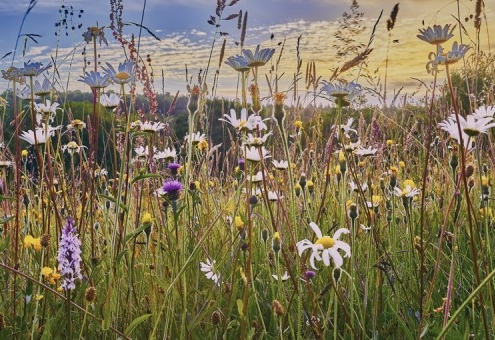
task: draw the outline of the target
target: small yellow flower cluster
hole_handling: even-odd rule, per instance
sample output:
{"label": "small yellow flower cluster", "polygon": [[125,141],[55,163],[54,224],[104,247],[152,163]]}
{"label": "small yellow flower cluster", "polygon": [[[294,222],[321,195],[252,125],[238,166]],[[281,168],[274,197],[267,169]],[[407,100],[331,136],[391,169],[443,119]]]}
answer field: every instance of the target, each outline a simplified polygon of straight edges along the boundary
{"label": "small yellow flower cluster", "polygon": [[27,248],[32,248],[38,251],[42,249],[41,243],[41,239],[40,237],[36,238],[30,235],[26,235],[24,239],[24,246]]}
{"label": "small yellow flower cluster", "polygon": [[56,268],[53,269],[49,267],[43,267],[42,270],[42,274],[44,277],[50,284],[55,285],[56,285],[57,281],[61,276],[58,272],[57,274]]}

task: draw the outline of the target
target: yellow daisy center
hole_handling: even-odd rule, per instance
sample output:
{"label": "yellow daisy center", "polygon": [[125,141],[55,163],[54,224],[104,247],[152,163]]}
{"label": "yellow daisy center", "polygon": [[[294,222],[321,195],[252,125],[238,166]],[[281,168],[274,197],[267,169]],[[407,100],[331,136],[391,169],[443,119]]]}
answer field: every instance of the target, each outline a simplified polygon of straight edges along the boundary
{"label": "yellow daisy center", "polygon": [[315,244],[319,244],[323,245],[324,249],[327,249],[333,247],[335,244],[336,243],[334,239],[328,236],[323,236],[316,241]]}
{"label": "yellow daisy center", "polygon": [[131,77],[130,76],[127,72],[119,72],[115,74],[115,78],[116,78],[123,81],[126,80],[127,80]]}

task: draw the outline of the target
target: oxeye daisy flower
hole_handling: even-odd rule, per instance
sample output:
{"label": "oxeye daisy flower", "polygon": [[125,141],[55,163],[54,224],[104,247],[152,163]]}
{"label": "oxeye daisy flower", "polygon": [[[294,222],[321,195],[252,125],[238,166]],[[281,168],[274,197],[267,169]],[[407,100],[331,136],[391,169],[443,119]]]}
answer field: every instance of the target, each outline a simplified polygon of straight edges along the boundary
{"label": "oxeye daisy flower", "polygon": [[74,129],[81,130],[85,128],[86,128],[86,124],[82,121],[78,119],[74,119],[71,123],[67,125],[67,129],[70,130]]}
{"label": "oxeye daisy flower", "polygon": [[353,132],[357,134],[357,130],[353,129],[352,126],[354,122],[354,118],[350,117],[345,125],[333,125],[331,129],[333,130],[335,127],[336,131],[337,137],[339,137],[341,132],[347,137],[350,137],[350,132]]}
{"label": "oxeye daisy flower", "polygon": [[352,98],[361,92],[361,86],[354,82],[348,82],[340,81],[332,83],[326,81],[322,81],[323,85],[321,91],[326,93],[329,96],[339,99],[343,99],[347,98],[348,100],[352,100]]}
{"label": "oxeye daisy flower", "polygon": [[43,83],[40,83],[37,79],[35,82],[33,91],[36,96],[44,96],[49,95],[52,91],[53,90],[53,86],[51,82],[46,78],[43,81]]}
{"label": "oxeye daisy flower", "polygon": [[115,83],[122,85],[134,81],[134,74],[135,64],[133,60],[128,60],[122,63],[119,63],[118,70],[116,70],[110,63],[106,63],[107,68],[103,67],[102,68],[107,76]]}
{"label": "oxeye daisy flower", "polygon": [[120,96],[114,93],[109,93],[111,94],[102,94],[100,97],[100,104],[105,107],[112,110],[119,106],[122,100]]}
{"label": "oxeye daisy flower", "polygon": [[267,150],[263,147],[259,148],[254,146],[250,147],[242,148],[242,149],[244,153],[244,158],[252,162],[258,162],[262,159],[270,158],[271,157],[268,150]]}
{"label": "oxeye daisy flower", "polygon": [[148,146],[144,147],[143,146],[138,146],[140,147],[136,147],[134,150],[136,154],[136,160],[137,160],[148,157],[149,154],[149,150]]}
{"label": "oxeye daisy flower", "polygon": [[370,146],[366,148],[362,147],[359,147],[355,150],[352,152],[356,155],[366,157],[370,156],[374,156],[378,150]]}
{"label": "oxeye daisy flower", "polygon": [[273,274],[272,276],[276,281],[281,280],[281,281],[285,281],[289,279],[290,277],[287,272],[287,271],[279,278],[277,275]]}
{"label": "oxeye daisy flower", "polygon": [[289,165],[288,161],[280,160],[281,161],[273,160],[272,163],[275,169],[280,170],[287,170],[289,166]]}
{"label": "oxeye daisy flower", "polygon": [[88,85],[92,88],[95,89],[100,88],[104,88],[110,85],[111,84],[111,80],[109,76],[105,74],[106,75],[102,75],[100,72],[90,71],[89,72],[85,72],[85,75],[80,77],[82,78],[78,80]]}
{"label": "oxeye daisy flower", "polygon": [[156,160],[163,159],[170,161],[173,161],[176,157],[177,155],[176,150],[168,147],[169,148],[165,148],[163,151],[159,151],[155,152],[153,156]]}
{"label": "oxeye daisy flower", "polygon": [[413,188],[410,184],[406,184],[402,189],[396,186],[394,189],[394,192],[395,196],[405,198],[412,198],[420,193],[420,191],[418,188],[414,187]]}
{"label": "oxeye daisy flower", "polygon": [[39,103],[34,103],[34,107],[38,114],[40,114],[40,119],[43,118],[47,118],[51,120],[53,120],[55,116],[56,112],[57,109],[61,110],[61,108],[58,108],[59,104],[60,103],[54,102],[52,104],[50,100],[46,100],[45,104]]}
{"label": "oxeye daisy flower", "polygon": [[453,31],[455,27],[450,28],[451,24],[446,24],[445,26],[435,25],[433,27],[429,27],[425,29],[419,29],[420,34],[417,35],[418,38],[426,42],[434,45],[438,45],[443,43],[449,40],[453,35]]}
{"label": "oxeye daisy flower", "polygon": [[272,132],[268,132],[261,137],[255,136],[249,132],[246,136],[245,140],[245,144],[249,146],[263,146],[266,142],[267,138],[272,134]]}
{"label": "oxeye daisy flower", "polygon": [[207,258],[205,262],[200,262],[200,270],[205,274],[206,278],[212,280],[217,284],[220,282],[220,276],[216,271],[214,266],[216,262],[215,260],[211,261],[211,260]]}
{"label": "oxeye daisy flower", "polygon": [[19,82],[21,80],[23,76],[19,68],[11,66],[6,70],[1,70],[2,78],[3,78],[7,80]]}
{"label": "oxeye daisy flower", "polygon": [[489,117],[493,118],[495,113],[495,105],[491,105],[493,106],[480,106],[477,110],[476,108],[475,112],[471,115],[479,119],[480,118],[485,118]]}
{"label": "oxeye daisy flower", "polygon": [[94,39],[98,39],[101,46],[101,42],[104,42],[108,47],[108,43],[105,37],[104,32],[104,27],[100,27],[94,26],[92,27],[88,27],[87,31],[82,34],[83,37],[86,43],[91,43]]}
{"label": "oxeye daisy flower", "polygon": [[[43,144],[45,144],[48,138],[54,135],[55,131],[61,128],[61,126],[55,127],[50,126],[46,129],[44,124],[42,124],[41,127],[37,127],[34,132],[33,130],[24,131],[19,137],[27,142],[32,145]],[[48,132],[48,134],[45,133]]]}
{"label": "oxeye daisy flower", "polygon": [[235,55],[237,56],[232,56],[228,57],[224,64],[226,64],[230,66],[236,71],[241,72],[245,72],[250,70],[250,66],[248,66],[248,61],[245,57],[240,55]]}
{"label": "oxeye daisy flower", "polygon": [[20,69],[20,73],[22,76],[31,77],[35,77],[37,76],[48,69],[53,65],[49,64],[43,68],[43,64],[38,62],[24,62],[24,67]]}
{"label": "oxeye daisy flower", "polygon": [[310,264],[313,269],[316,269],[315,260],[323,262],[325,266],[330,266],[330,259],[333,259],[334,267],[339,268],[343,265],[343,259],[338,250],[340,249],[344,251],[344,257],[350,257],[351,253],[350,246],[346,243],[338,239],[343,234],[347,234],[351,232],[345,228],[340,228],[334,233],[333,237],[327,236],[323,236],[319,227],[314,222],[310,222],[310,226],[318,238],[315,243],[313,243],[307,239],[297,242],[296,246],[300,257],[306,249],[311,249]]}
{"label": "oxeye daisy flower", "polygon": [[224,121],[228,123],[238,130],[247,130],[251,131],[257,129],[262,130],[266,130],[267,128],[266,124],[265,124],[263,119],[258,115],[254,114],[248,116],[247,111],[244,107],[241,111],[239,119],[237,118],[236,111],[233,109],[230,110],[230,115],[224,114],[225,119],[219,118],[220,121]]}
{"label": "oxeye daisy flower", "polygon": [[265,65],[271,58],[273,55],[275,51],[276,50],[272,48],[268,48],[260,49],[260,45],[258,45],[254,53],[251,50],[245,49],[242,50],[242,53],[247,62],[248,67],[256,67]]}
{"label": "oxeye daisy flower", "polygon": [[76,152],[82,151],[80,150],[83,148],[87,148],[84,146],[79,146],[76,142],[72,141],[67,144],[62,146],[62,150],[63,152],[67,151],[70,155],[72,155]]}
{"label": "oxeye daisy flower", "polygon": [[[193,133],[191,138],[193,146],[194,145],[196,145],[205,140],[206,136],[205,134],[201,134],[200,132],[195,132],[197,133]],[[186,142],[188,142],[190,137],[190,136],[188,132],[184,138]]]}
{"label": "oxeye daisy flower", "polygon": [[155,133],[165,129],[167,126],[167,124],[160,122],[156,122],[146,121],[140,124],[140,130],[144,132],[151,133]]}

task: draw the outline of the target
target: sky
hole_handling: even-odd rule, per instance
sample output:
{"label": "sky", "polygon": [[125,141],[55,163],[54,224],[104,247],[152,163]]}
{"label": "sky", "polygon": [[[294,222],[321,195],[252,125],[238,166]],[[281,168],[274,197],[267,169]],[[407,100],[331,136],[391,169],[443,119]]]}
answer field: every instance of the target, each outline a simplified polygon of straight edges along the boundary
{"label": "sky", "polygon": [[[13,53],[21,24],[30,0],[0,0],[0,57],[12,53],[0,60],[0,70],[7,69],[12,63],[20,68],[25,61],[54,62],[59,75],[57,90],[84,90],[84,84],[77,81],[84,71],[83,51],[86,46],[86,57],[92,57],[92,48],[83,41],[82,34],[90,26],[109,26],[110,0],[39,0],[25,18],[14,59]],[[367,44],[372,29],[382,11],[382,16],[377,26],[368,63],[368,70],[374,84],[370,84],[362,77],[358,78],[356,70],[341,75],[347,81],[356,80],[365,86],[382,90],[386,72],[388,99],[402,87],[400,94],[421,98],[427,90],[423,84],[431,84],[433,77],[425,69],[432,46],[416,38],[418,29],[433,25],[455,24],[458,11],[470,37],[463,35],[464,44],[474,39],[473,20],[463,20],[474,14],[476,1],[426,0],[409,0],[400,2],[397,20],[393,30],[387,33],[386,22],[397,0],[360,0],[359,5],[364,15],[362,24],[367,28],[360,38]],[[244,48],[255,49],[257,45],[276,48],[272,63],[278,61],[279,91],[290,91],[297,63],[297,42],[299,38],[299,55],[302,60],[300,89],[303,99],[305,94],[304,78],[307,62],[315,62],[318,75],[327,80],[335,67],[341,66],[344,61],[335,59],[334,34],[343,12],[349,12],[350,0],[241,0],[236,4],[225,9],[224,17],[231,13],[248,12],[248,23]],[[215,34],[215,28],[207,23],[210,15],[215,15],[216,0],[123,0],[123,21],[127,23],[140,23],[142,16],[144,26],[161,40],[157,40],[143,29],[140,44],[140,52],[143,57],[150,55],[155,76],[155,90],[159,93],[165,92],[186,94],[186,64],[189,76],[195,80],[199,71],[206,68],[211,50],[212,56],[208,83],[212,85],[214,73],[218,69],[220,49],[224,38]],[[125,59],[125,54],[119,43],[114,40],[109,29],[104,29],[110,46],[97,46],[101,64],[109,63],[116,66]],[[216,96],[233,98],[236,94],[237,74],[229,66],[221,64]],[[240,37],[236,19],[222,22],[220,30],[227,32],[225,57],[241,53],[235,43]],[[487,36],[485,32],[494,32],[495,23],[487,23],[483,20],[481,41],[482,49],[487,52],[495,50],[495,36]],[[138,37],[139,27],[131,24],[124,26],[124,34],[127,39],[133,34]],[[488,18],[495,16],[495,0],[485,2],[485,13]],[[268,94],[267,82],[260,82],[260,92]],[[9,84],[0,78],[0,91],[7,89]],[[29,38],[25,45],[25,36],[36,33],[36,43]],[[68,27],[55,25],[67,17]],[[60,11],[62,4],[70,13],[66,16]],[[259,72],[268,73],[271,66],[266,66]],[[458,29],[452,41],[460,39]],[[388,54],[388,66],[386,71],[387,50]]]}

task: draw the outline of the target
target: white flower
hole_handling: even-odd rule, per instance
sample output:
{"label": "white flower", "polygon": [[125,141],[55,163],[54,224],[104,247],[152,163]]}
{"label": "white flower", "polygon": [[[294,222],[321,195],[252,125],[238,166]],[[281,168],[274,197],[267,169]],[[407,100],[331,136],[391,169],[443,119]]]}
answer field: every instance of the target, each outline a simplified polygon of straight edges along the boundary
{"label": "white flower", "polygon": [[[251,177],[249,179],[251,183],[258,183],[262,181],[263,181],[263,173],[261,171],[258,171],[256,174],[256,175],[249,176]],[[265,173],[265,177],[268,177],[267,173],[266,175]]]}
{"label": "white flower", "polygon": [[[285,281],[289,279],[290,277],[287,272],[287,270],[280,278],[280,280]],[[274,274],[271,276],[277,281],[279,280],[278,276]]]}
{"label": "white flower", "polygon": [[378,150],[370,146],[366,148],[362,147],[359,147],[355,150],[352,152],[356,155],[365,157],[370,156],[374,156]]}
{"label": "white flower", "polygon": [[42,119],[45,118],[49,118],[52,122],[54,118],[56,113],[56,110],[62,108],[58,108],[59,104],[60,103],[55,102],[52,104],[50,100],[46,100],[45,104],[39,103],[34,103],[34,107],[38,114],[37,116],[37,120],[38,124],[40,124]]}
{"label": "white flower", "polygon": [[63,152],[67,151],[70,155],[72,155],[76,152],[82,151],[80,150],[83,148],[87,148],[84,146],[79,146],[76,142],[72,141],[67,144],[62,146],[62,150]]}
{"label": "white flower", "polygon": [[[459,121],[464,147],[468,150],[472,149],[472,145],[468,144],[470,139],[470,137],[474,137],[480,134],[486,134],[491,127],[495,126],[495,122],[493,122],[493,117],[488,116],[480,117],[481,113],[477,115],[469,115],[465,118],[459,115]],[[438,124],[442,130],[447,131],[453,139],[454,138],[460,145],[460,139],[459,130],[456,119],[455,115],[452,114],[446,119]]]}
{"label": "white flower", "polygon": [[258,115],[252,115],[248,116],[247,111],[244,107],[241,111],[239,120],[236,115],[236,111],[233,109],[230,110],[230,115],[224,114],[225,119],[219,118],[220,121],[224,121],[228,123],[238,130],[242,130],[245,129],[251,131],[259,128],[259,130],[266,130],[267,128],[266,124],[265,124],[263,119]]}
{"label": "white flower", "polygon": [[144,158],[148,157],[149,153],[149,149],[148,146],[144,147],[142,146],[140,146],[134,149],[134,150],[136,154],[136,158],[138,159],[140,158]]}
{"label": "white flower", "polygon": [[268,200],[274,202],[278,201],[284,197],[284,196],[279,195],[277,192],[273,191],[268,191]]}
{"label": "white flower", "polygon": [[153,122],[147,121],[145,122],[140,124],[140,130],[144,132],[148,132],[153,133],[157,132],[166,128],[167,124],[160,122]]}
{"label": "white flower", "polygon": [[281,161],[273,160],[272,162],[275,168],[275,169],[280,170],[284,170],[288,169],[289,165],[288,161],[280,160]]}
{"label": "white flower", "polygon": [[299,257],[306,249],[311,249],[312,253],[310,259],[310,264],[312,268],[316,269],[315,264],[315,259],[318,261],[323,261],[325,266],[330,266],[330,258],[332,258],[335,267],[337,268],[341,267],[343,263],[343,259],[338,250],[342,249],[345,253],[344,257],[350,257],[351,255],[350,246],[346,243],[338,239],[343,234],[347,234],[351,232],[345,228],[338,229],[332,237],[328,236],[323,236],[319,227],[314,222],[310,222],[310,226],[315,233],[318,239],[314,244],[307,239],[298,242],[296,245],[298,249]]}
{"label": "white flower", "polygon": [[495,105],[491,106],[481,106],[477,109],[475,111],[472,115],[478,118],[485,118],[489,117],[493,118],[495,113]]}
{"label": "white flower", "polygon": [[409,185],[407,185],[402,189],[400,189],[400,188],[396,186],[394,189],[394,193],[397,197],[408,198],[412,198],[420,193],[420,191],[418,188],[414,188]]}
{"label": "white flower", "polygon": [[262,159],[265,159],[271,157],[268,151],[263,147],[260,148],[252,146],[253,147],[247,147],[242,149],[245,154],[244,157],[247,160],[254,162],[258,162]]}
{"label": "white flower", "polygon": [[220,282],[220,275],[215,272],[214,264],[217,262],[215,260],[211,261],[207,257],[206,262],[207,263],[200,262],[200,270],[205,274],[206,278],[212,280],[217,284]]}
{"label": "white flower", "polygon": [[452,32],[455,27],[450,28],[450,24],[446,24],[443,28],[439,25],[434,25],[433,28],[429,27],[425,29],[419,29],[420,34],[416,36],[422,40],[428,43],[435,45],[442,44],[454,36]]}
{"label": "white flower", "polygon": [[177,154],[175,149],[167,148],[166,149],[162,151],[158,151],[154,153],[153,157],[157,160],[162,159],[170,160],[174,160]]}
{"label": "white flower", "polygon": [[111,94],[102,94],[100,97],[100,104],[105,107],[111,109],[113,109],[119,106],[121,101],[121,97],[118,95],[114,93],[109,93]]}
{"label": "white flower", "polygon": [[[197,133],[193,133],[192,136],[191,141],[192,139],[192,144],[194,145],[198,144],[206,139],[206,135],[204,134],[199,133],[201,132],[195,132]],[[189,136],[189,132],[184,138],[186,142],[188,141],[190,137]]]}
{"label": "white flower", "polygon": [[[353,192],[359,192],[359,186],[351,180],[349,182],[350,191]],[[365,183],[360,183],[361,189],[364,192],[366,192],[368,188],[368,185]]]}
{"label": "white flower", "polygon": [[[48,126],[46,129],[44,124],[42,124],[41,127],[37,127],[33,133],[33,130],[24,131],[19,137],[27,142],[32,145],[41,144],[42,144],[46,143],[47,139],[52,136],[54,135],[55,131],[61,128],[61,126],[56,127]],[[47,132],[48,134],[45,133]]]}
{"label": "white flower", "polygon": [[263,146],[266,142],[267,138],[272,134],[272,132],[268,132],[270,133],[266,133],[263,137],[252,136],[254,135],[250,133],[248,133],[246,137],[245,144],[249,146]]}
{"label": "white flower", "polygon": [[353,129],[352,127],[353,121],[354,123],[354,118],[350,117],[345,125],[333,125],[331,129],[334,130],[332,129],[336,128],[336,134],[338,138],[340,136],[340,132],[343,132],[346,137],[350,137],[349,133],[352,131],[353,132],[357,134],[357,130]]}

